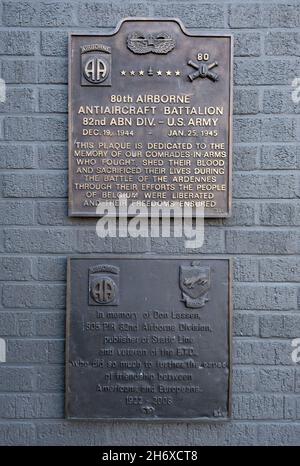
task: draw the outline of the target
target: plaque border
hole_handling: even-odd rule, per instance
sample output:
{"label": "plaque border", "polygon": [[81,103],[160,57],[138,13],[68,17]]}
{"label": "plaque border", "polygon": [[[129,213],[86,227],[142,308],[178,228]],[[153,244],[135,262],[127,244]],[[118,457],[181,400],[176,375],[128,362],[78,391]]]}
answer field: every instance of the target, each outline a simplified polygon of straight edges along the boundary
{"label": "plaque border", "polygon": [[[66,305],[66,320],[65,343],[65,367],[64,418],[71,421],[114,422],[138,422],[154,423],[165,422],[196,422],[211,423],[230,422],[232,418],[232,373],[233,369],[232,346],[232,317],[233,313],[232,304],[233,259],[232,257],[223,257],[208,255],[209,256],[195,255],[171,255],[173,256],[154,254],[124,254],[104,253],[106,254],[86,255],[76,255],[67,257],[67,283],[66,290],[67,294]],[[228,324],[228,361],[229,365],[228,372],[228,389],[227,393],[228,415],[227,417],[210,418],[206,417],[172,418],[130,418],[124,417],[116,418],[112,417],[108,419],[99,417],[95,418],[68,416],[68,387],[67,383],[68,379],[69,367],[68,363],[69,357],[69,345],[66,343],[70,340],[71,296],[71,261],[79,259],[92,260],[120,259],[147,260],[226,260],[228,267]]]}
{"label": "plaque border", "polygon": [[[185,27],[182,21],[178,18],[161,17],[157,18],[153,17],[125,17],[118,22],[116,28],[104,33],[101,27],[101,32],[73,32],[69,33],[68,42],[68,216],[82,218],[86,217],[94,218],[98,218],[97,214],[92,212],[83,213],[74,211],[73,206],[72,171],[70,170],[72,157],[71,148],[71,140],[73,128],[71,114],[71,72],[72,46],[72,37],[83,36],[113,36],[117,34],[125,22],[135,22],[139,21],[152,22],[164,22],[168,21],[177,23],[181,29],[182,33],[190,37],[219,37],[228,38],[230,42],[229,84],[229,93],[228,142],[228,168],[227,191],[227,198],[228,208],[227,212],[221,213],[209,213],[204,215],[204,218],[226,218],[231,217],[232,213],[232,162],[233,154],[232,149],[233,109],[233,34],[227,33],[210,33],[201,31],[197,29],[195,31]],[[140,214],[138,215],[148,218],[150,217],[145,215]],[[175,216],[171,215],[172,219]]]}

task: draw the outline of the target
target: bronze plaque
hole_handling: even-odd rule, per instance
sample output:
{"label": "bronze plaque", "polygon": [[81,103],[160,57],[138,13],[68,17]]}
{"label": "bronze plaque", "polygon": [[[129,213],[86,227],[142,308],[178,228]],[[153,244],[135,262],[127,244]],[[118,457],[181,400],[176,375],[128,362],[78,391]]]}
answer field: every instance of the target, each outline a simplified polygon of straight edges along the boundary
{"label": "bronze plaque", "polygon": [[69,58],[69,215],[74,216],[95,216],[98,203],[109,202],[118,208],[121,198],[134,208],[166,207],[170,209],[174,206],[185,207],[204,206],[205,217],[226,217],[230,215],[231,199],[232,39],[230,35],[196,33],[185,29],[180,21],[175,19],[132,19],[123,20],[114,32],[99,34],[72,34],[70,38]]}
{"label": "bronze plaque", "polygon": [[66,359],[66,417],[72,419],[138,419],[143,420],[226,419],[230,416],[231,332],[231,280],[230,259],[180,256],[163,257],[121,256],[108,255],[99,257],[75,257],[68,260],[68,293]]}

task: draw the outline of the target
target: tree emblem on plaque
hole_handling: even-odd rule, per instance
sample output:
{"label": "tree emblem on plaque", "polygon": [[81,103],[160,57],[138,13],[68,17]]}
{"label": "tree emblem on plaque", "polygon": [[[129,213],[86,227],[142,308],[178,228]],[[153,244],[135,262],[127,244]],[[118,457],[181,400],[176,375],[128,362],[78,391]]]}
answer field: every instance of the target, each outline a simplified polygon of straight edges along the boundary
{"label": "tree emblem on plaque", "polygon": [[80,47],[81,57],[81,68],[82,72],[81,79],[81,86],[111,86],[111,48],[103,44],[92,44]]}
{"label": "tree emblem on plaque", "polygon": [[114,306],[119,304],[119,267],[107,264],[102,264],[89,268],[89,305],[107,305]]}
{"label": "tree emblem on plaque", "polygon": [[190,266],[180,265],[180,276],[179,280],[180,288],[182,292],[182,300],[187,308],[201,308],[209,301],[208,292],[209,291],[211,282],[210,277],[210,267],[206,266],[200,266],[200,261],[193,261]]}

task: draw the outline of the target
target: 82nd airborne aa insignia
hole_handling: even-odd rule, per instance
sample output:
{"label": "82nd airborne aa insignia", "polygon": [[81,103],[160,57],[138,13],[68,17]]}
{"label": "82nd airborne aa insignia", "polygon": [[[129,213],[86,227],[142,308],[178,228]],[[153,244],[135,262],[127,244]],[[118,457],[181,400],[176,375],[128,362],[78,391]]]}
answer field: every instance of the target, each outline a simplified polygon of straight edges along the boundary
{"label": "82nd airborne aa insignia", "polygon": [[80,47],[81,57],[81,68],[82,72],[81,79],[81,86],[111,86],[111,48],[103,44],[92,44]]}
{"label": "82nd airborne aa insignia", "polygon": [[99,264],[98,266],[90,267],[89,272],[89,305],[112,305],[114,306],[119,304],[119,268],[113,265],[107,264]]}

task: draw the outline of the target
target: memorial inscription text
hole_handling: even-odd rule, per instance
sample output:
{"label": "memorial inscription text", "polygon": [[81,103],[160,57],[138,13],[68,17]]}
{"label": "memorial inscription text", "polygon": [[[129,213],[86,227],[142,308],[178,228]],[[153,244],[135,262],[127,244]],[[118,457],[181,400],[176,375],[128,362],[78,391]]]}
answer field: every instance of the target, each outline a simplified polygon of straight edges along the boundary
{"label": "memorial inscription text", "polygon": [[72,35],[70,45],[70,119],[69,123],[70,203],[70,215],[95,216],[97,206],[100,202],[111,201],[118,207],[120,197],[126,198],[130,204],[138,207],[165,206],[203,206],[207,217],[223,217],[229,215],[231,190],[231,36],[190,36],[177,21],[126,20],[114,34],[100,35]]}
{"label": "memorial inscription text", "polygon": [[71,258],[69,264],[69,297],[67,327],[67,366],[66,413],[69,418],[81,418],[176,419],[227,418],[230,414],[229,400],[230,396],[230,265],[228,259],[216,259],[177,257],[157,257],[145,259],[134,257]]}

